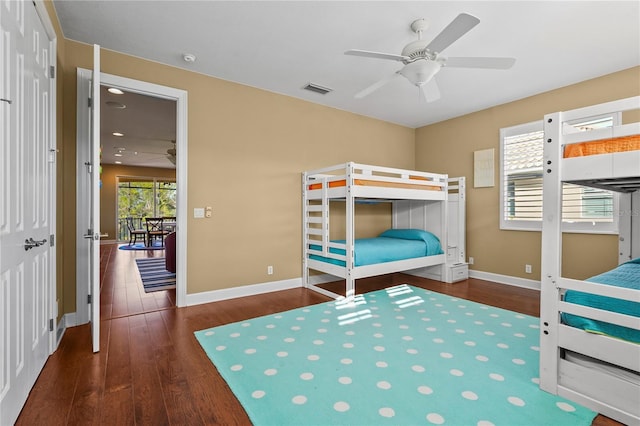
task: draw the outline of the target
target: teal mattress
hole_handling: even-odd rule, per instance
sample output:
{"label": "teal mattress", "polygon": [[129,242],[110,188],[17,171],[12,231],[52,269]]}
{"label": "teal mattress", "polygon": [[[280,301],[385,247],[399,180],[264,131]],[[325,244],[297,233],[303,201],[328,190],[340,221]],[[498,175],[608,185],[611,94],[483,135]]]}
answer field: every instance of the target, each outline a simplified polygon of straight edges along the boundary
{"label": "teal mattress", "polygon": [[[640,303],[570,290],[565,293],[564,301],[568,302],[633,316],[640,317]],[[640,331],[630,328],[591,319],[571,314],[563,313],[561,318],[565,324],[594,333],[607,335],[640,344]],[[610,271],[590,278],[586,281],[634,289],[640,289],[640,257],[622,264]]]}

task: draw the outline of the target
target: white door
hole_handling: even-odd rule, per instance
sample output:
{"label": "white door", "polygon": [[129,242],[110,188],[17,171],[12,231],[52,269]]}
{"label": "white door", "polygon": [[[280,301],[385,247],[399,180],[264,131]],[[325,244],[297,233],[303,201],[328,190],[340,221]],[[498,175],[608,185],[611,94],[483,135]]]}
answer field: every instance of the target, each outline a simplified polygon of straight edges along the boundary
{"label": "white door", "polygon": [[89,238],[90,244],[91,297],[91,324],[93,352],[98,352],[100,344],[100,223],[100,107],[100,46],[94,44],[94,64],[92,76],[92,99],[91,130],[92,134],[91,141],[91,162],[93,166],[91,172],[91,228],[93,232],[93,238]]}
{"label": "white door", "polygon": [[55,250],[50,244],[55,226],[50,212],[55,206],[51,182],[55,175],[52,135],[54,113],[52,109],[53,80],[50,76],[50,61],[53,46],[32,2],[5,1],[0,4],[0,126],[0,403],[0,424],[12,424],[16,419],[50,352],[53,323],[51,305]]}

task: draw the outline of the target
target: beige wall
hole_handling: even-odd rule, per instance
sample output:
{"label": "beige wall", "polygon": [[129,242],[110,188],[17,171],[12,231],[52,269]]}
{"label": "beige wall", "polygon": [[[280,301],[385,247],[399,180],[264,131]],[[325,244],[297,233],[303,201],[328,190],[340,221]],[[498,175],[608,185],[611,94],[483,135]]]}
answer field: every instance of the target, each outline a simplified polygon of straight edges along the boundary
{"label": "beige wall", "polygon": [[117,238],[117,232],[116,228],[117,220],[117,177],[149,177],[168,178],[175,179],[176,174],[175,169],[142,167],[138,167],[106,164],[102,166],[102,172],[101,176],[102,186],[100,192],[100,220],[101,224],[100,229],[102,234],[107,233],[108,237],[102,239],[113,240]]}
{"label": "beige wall", "polygon": [[[188,91],[188,213],[196,207],[213,206],[213,217],[209,219],[194,219],[188,214],[188,236],[187,292],[193,293],[277,280],[301,277],[301,197],[300,180],[302,171],[348,161],[354,161],[404,168],[414,168],[415,130],[182,70],[109,51],[102,50],[102,72],[163,85]],[[64,153],[75,159],[75,67],[91,68],[91,46],[65,40],[66,62],[64,101],[65,118]],[[67,303],[75,289],[75,282],[65,282],[65,308],[68,313],[75,309],[75,299]],[[75,192],[64,190],[72,194],[62,202],[69,206],[75,205]],[[273,265],[275,273],[269,277],[266,273],[267,265]],[[68,245],[75,246],[72,236],[65,235]],[[75,247],[65,252],[68,257],[75,253]],[[74,211],[64,215],[65,219],[75,217]]]}
{"label": "beige wall", "polygon": [[[540,280],[541,232],[505,231],[499,229],[499,188],[500,128],[512,126],[542,119],[544,114],[562,110],[568,110],[640,94],[640,66],[630,69],[559,89],[418,129],[416,131],[416,168],[456,176],[462,175],[468,177],[467,194],[467,255],[474,257],[475,263],[471,268],[479,271]],[[564,238],[563,262],[565,275],[576,278],[587,278],[617,265],[617,236],[610,235],[602,236],[579,234],[567,234]],[[473,188],[473,151],[495,148],[495,188]],[[524,274],[524,264],[532,264],[533,274]]]}

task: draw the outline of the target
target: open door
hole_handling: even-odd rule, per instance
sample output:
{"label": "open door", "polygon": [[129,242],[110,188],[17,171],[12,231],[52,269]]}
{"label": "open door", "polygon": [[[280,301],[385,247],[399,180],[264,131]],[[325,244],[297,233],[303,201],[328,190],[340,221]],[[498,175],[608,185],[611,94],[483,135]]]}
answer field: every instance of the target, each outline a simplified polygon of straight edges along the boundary
{"label": "open door", "polygon": [[100,345],[100,229],[100,102],[100,45],[94,45],[94,62],[91,82],[91,119],[90,160],[87,168],[90,175],[90,221],[88,231],[84,237],[88,239],[89,261],[89,286],[91,321],[92,343],[93,352],[98,352]]}

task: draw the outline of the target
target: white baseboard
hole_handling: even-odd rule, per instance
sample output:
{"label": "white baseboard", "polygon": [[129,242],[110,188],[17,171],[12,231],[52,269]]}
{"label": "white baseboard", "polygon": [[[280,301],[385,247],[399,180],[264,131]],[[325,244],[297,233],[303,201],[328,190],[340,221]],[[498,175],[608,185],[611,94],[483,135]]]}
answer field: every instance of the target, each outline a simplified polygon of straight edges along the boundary
{"label": "white baseboard", "polygon": [[302,283],[301,278],[292,279],[256,284],[224,289],[191,294],[187,294],[186,299],[186,306],[190,306],[219,301],[241,297],[256,295],[271,292],[291,289],[301,287]]}
{"label": "white baseboard", "polygon": [[491,281],[503,284],[531,289],[540,291],[541,285],[540,281],[510,276],[475,270],[469,270],[469,277],[484,280]]}

